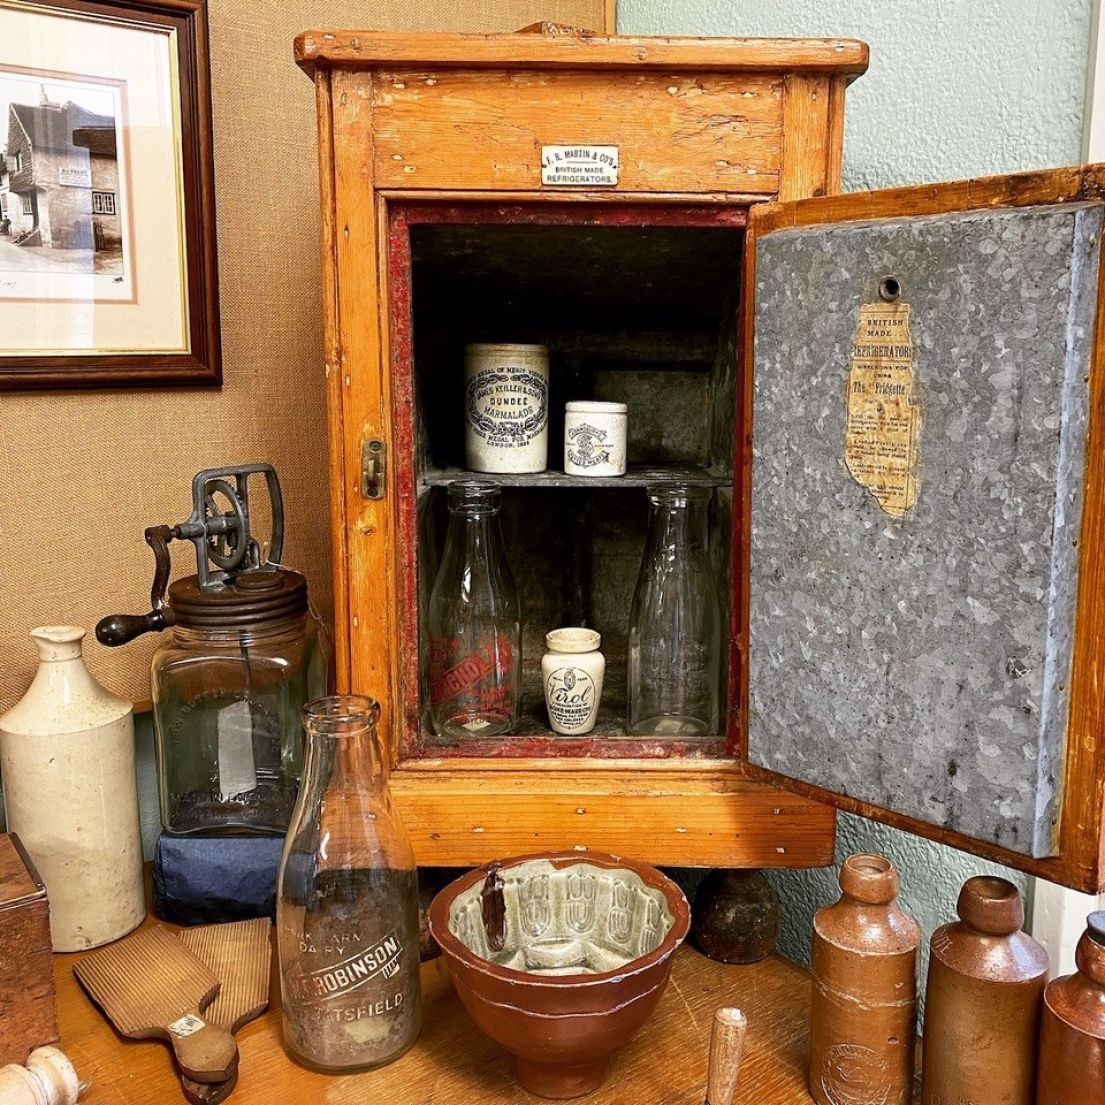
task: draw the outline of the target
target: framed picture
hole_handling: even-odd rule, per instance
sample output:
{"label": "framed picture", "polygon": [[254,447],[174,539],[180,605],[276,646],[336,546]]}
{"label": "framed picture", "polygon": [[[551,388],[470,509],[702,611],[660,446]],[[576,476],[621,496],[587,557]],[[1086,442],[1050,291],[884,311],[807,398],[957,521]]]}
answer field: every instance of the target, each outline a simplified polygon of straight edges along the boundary
{"label": "framed picture", "polygon": [[0,389],[26,389],[221,383],[206,0],[0,0]]}

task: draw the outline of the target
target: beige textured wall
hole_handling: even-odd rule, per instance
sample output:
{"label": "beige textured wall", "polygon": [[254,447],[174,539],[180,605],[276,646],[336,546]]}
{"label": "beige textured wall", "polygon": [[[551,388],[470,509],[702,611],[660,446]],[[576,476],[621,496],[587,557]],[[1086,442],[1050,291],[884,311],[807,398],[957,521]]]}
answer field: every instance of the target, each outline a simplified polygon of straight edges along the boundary
{"label": "beige textured wall", "polygon": [[[190,477],[202,467],[267,459],[277,466],[284,489],[288,536],[283,560],[306,571],[318,606],[329,618],[331,609],[321,338],[320,268],[314,87],[292,62],[292,38],[301,30],[323,26],[415,30],[511,30],[543,18],[602,29],[602,0],[209,0],[224,377],[222,390],[109,391],[59,394],[0,395],[0,711],[17,701],[34,671],[34,657],[26,632],[35,625],[65,621],[91,627],[105,613],[146,611],[153,560],[141,536],[146,525],[177,522],[190,512]],[[106,650],[90,639],[86,649],[90,666],[106,685],[137,700],[148,698],[148,663],[157,639],[149,635],[121,650]],[[181,545],[175,554],[180,574],[192,570],[191,546]]]}

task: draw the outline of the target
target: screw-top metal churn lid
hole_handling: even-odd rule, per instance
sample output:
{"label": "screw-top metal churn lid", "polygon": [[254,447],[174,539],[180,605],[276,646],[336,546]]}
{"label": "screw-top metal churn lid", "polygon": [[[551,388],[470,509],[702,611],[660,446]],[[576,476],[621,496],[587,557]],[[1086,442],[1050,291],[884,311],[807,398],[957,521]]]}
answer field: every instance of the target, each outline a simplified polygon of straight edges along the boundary
{"label": "screw-top metal churn lid", "polygon": [[[283,538],[283,504],[278,478],[272,465],[261,463],[200,471],[193,479],[193,512],[187,520],[173,526],[154,526],[145,530],[145,539],[155,554],[155,573],[151,591],[151,610],[143,615],[114,614],[101,620],[96,627],[97,640],[108,646],[119,646],[146,632],[163,630],[173,625],[196,629],[255,630],[287,618],[301,616],[308,608],[307,580],[301,573],[280,566]],[[250,528],[249,477],[261,475],[265,478],[271,506],[272,531],[267,556]],[[190,540],[195,546],[198,572],[168,585],[171,565],[168,545],[174,540]]]}

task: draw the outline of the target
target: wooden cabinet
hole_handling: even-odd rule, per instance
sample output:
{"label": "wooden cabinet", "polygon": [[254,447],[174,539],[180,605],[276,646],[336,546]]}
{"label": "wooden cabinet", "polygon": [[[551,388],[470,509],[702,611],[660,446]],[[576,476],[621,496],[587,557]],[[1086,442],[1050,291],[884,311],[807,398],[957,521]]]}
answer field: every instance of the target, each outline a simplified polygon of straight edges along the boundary
{"label": "wooden cabinet", "polygon": [[[596,847],[684,865],[807,866],[831,862],[836,804],[1086,888],[1099,883],[1103,764],[1093,579],[1100,556],[1100,398],[1094,379],[1100,200],[1095,173],[1069,172],[868,195],[838,196],[845,86],[867,67],[867,47],[847,40],[639,39],[551,33],[481,36],[311,32],[296,40],[297,59],[318,86],[339,683],[382,700],[396,794],[421,863],[468,864],[550,847]],[[534,681],[518,733],[497,741],[441,742],[426,728],[420,637],[444,486],[463,472],[463,345],[488,340],[544,342],[552,354],[550,468],[560,467],[555,414],[565,398],[610,398],[630,403],[629,475],[595,482],[554,473],[503,478],[507,547],[523,588],[524,662],[536,669],[545,630],[584,619],[602,631],[611,669],[598,728],[587,740],[552,736]],[[731,610],[725,731],[695,740],[627,738],[623,722],[625,623],[644,538],[644,485],[671,475],[716,488],[712,553]],[[575,184],[541,183],[554,148],[614,147],[613,162]]]}

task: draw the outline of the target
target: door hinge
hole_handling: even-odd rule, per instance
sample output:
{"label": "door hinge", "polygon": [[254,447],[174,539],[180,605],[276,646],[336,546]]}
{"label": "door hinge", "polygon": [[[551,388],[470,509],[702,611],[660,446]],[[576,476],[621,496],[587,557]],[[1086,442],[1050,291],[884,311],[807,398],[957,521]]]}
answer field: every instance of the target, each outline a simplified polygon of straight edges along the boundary
{"label": "door hinge", "polygon": [[386,482],[386,445],[381,439],[370,439],[363,442],[361,458],[361,492],[366,499],[377,500],[384,498]]}

